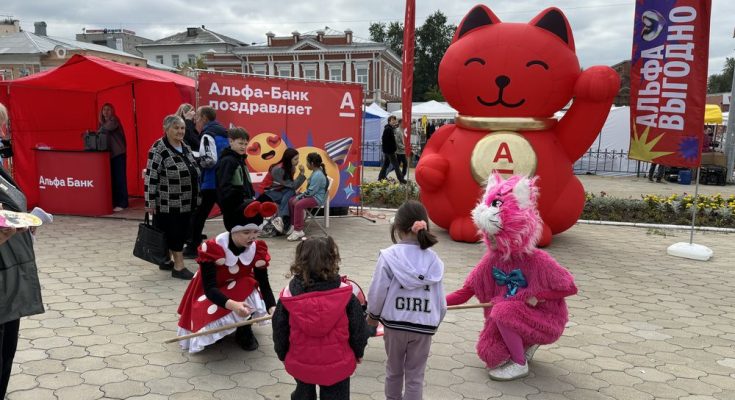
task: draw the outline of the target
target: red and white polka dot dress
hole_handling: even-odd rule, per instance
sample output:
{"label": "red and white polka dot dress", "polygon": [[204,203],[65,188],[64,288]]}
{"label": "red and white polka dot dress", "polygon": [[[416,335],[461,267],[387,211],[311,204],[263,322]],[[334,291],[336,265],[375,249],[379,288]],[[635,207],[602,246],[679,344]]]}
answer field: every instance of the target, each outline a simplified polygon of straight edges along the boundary
{"label": "red and white polka dot dress", "polygon": [[[266,243],[260,240],[256,241],[238,256],[228,250],[229,233],[225,232],[203,243],[200,247],[197,262],[213,262],[216,266],[216,278],[217,286],[224,295],[235,301],[244,301],[247,307],[253,310],[252,318],[267,315],[267,309],[257,286],[257,282],[253,276],[253,268],[265,268],[269,265],[270,257]],[[190,282],[178,309],[180,315],[178,335],[182,336],[195,332],[204,331],[246,320],[250,317],[241,317],[229,310],[212,303],[205,295],[200,270]],[[182,349],[192,352],[198,352],[208,345],[233,332],[235,329],[224,331],[180,341]]]}

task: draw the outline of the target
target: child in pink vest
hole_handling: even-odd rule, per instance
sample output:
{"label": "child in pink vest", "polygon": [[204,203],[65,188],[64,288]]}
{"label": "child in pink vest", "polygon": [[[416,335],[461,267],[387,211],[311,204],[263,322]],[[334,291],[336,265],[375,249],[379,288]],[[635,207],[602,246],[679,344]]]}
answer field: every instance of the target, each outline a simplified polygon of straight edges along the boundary
{"label": "child in pink vest", "polygon": [[287,288],[283,289],[272,320],[274,348],[280,360],[284,362],[286,371],[296,379],[296,389],[290,397],[294,400],[316,400],[316,385],[320,385],[320,399],[349,399],[349,378],[361,361],[368,338],[367,326],[361,305],[353,293],[352,286],[343,282],[339,274],[340,259],[337,245],[331,237],[317,237],[302,241],[297,246],[295,259],[290,269],[292,279]]}

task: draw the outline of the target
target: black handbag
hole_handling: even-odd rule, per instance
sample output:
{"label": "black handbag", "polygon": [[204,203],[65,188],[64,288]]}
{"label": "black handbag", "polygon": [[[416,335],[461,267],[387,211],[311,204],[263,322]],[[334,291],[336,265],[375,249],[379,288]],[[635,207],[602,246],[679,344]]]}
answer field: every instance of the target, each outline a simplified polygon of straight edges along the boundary
{"label": "black handbag", "polygon": [[145,213],[144,223],[139,224],[138,232],[133,252],[134,256],[148,262],[158,265],[168,260],[168,251],[165,233],[151,224],[149,214]]}
{"label": "black handbag", "polygon": [[84,151],[105,151],[109,150],[108,139],[108,134],[104,133],[91,131],[88,131],[83,134],[84,146]]}

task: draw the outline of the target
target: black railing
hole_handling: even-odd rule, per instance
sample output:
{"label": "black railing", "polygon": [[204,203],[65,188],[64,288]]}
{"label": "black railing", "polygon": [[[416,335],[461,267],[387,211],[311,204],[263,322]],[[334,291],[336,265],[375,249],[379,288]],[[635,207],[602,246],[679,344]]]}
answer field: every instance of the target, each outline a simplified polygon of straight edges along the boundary
{"label": "black railing", "polygon": [[[574,174],[581,174],[616,175],[635,175],[639,176],[647,174],[650,163],[629,159],[627,150],[606,150],[594,151],[590,149],[578,160],[574,164]],[[363,145],[362,152],[363,164],[367,166],[379,166],[382,161],[383,154],[382,154],[380,142],[368,142]],[[413,154],[417,154],[419,148],[418,144],[413,146]],[[415,156],[413,162],[417,161]]]}
{"label": "black railing", "polygon": [[623,175],[636,175],[638,176],[645,175],[649,169],[650,163],[629,159],[627,150],[606,150],[594,151],[590,149],[578,160],[574,164],[573,170],[575,174]]}
{"label": "black railing", "polygon": [[[362,155],[363,165],[368,166],[380,166],[382,162],[383,156],[382,150],[380,142],[367,142],[363,144],[362,151]],[[416,155],[420,153],[420,145],[416,144],[412,144],[412,160],[411,167],[415,167],[418,159]]]}

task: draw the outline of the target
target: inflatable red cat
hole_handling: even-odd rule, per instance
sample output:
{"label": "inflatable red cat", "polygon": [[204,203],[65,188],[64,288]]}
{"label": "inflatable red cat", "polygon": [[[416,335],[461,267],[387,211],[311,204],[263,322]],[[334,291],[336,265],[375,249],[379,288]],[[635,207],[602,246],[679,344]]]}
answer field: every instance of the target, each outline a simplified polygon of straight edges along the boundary
{"label": "inflatable red cat", "polygon": [[[487,6],[479,5],[472,9],[459,26],[439,68],[439,84],[446,99],[459,113],[454,125],[447,125],[436,131],[425,147],[416,171],[416,178],[421,190],[421,198],[434,222],[448,230],[455,241],[474,242],[481,239],[469,213],[482,195],[482,188],[493,170],[507,177],[511,175],[537,175],[540,192],[538,207],[544,223],[540,246],[549,245],[552,235],[565,231],[575,223],[581,214],[585,202],[583,186],[573,174],[573,163],[587,151],[603,125],[619,86],[619,77],[610,67],[596,66],[581,70],[575,51],[574,41],[567,19],[559,9],[551,8],[544,10],[529,23],[502,23]],[[553,114],[573,99],[572,106],[560,121],[553,119]]]}

